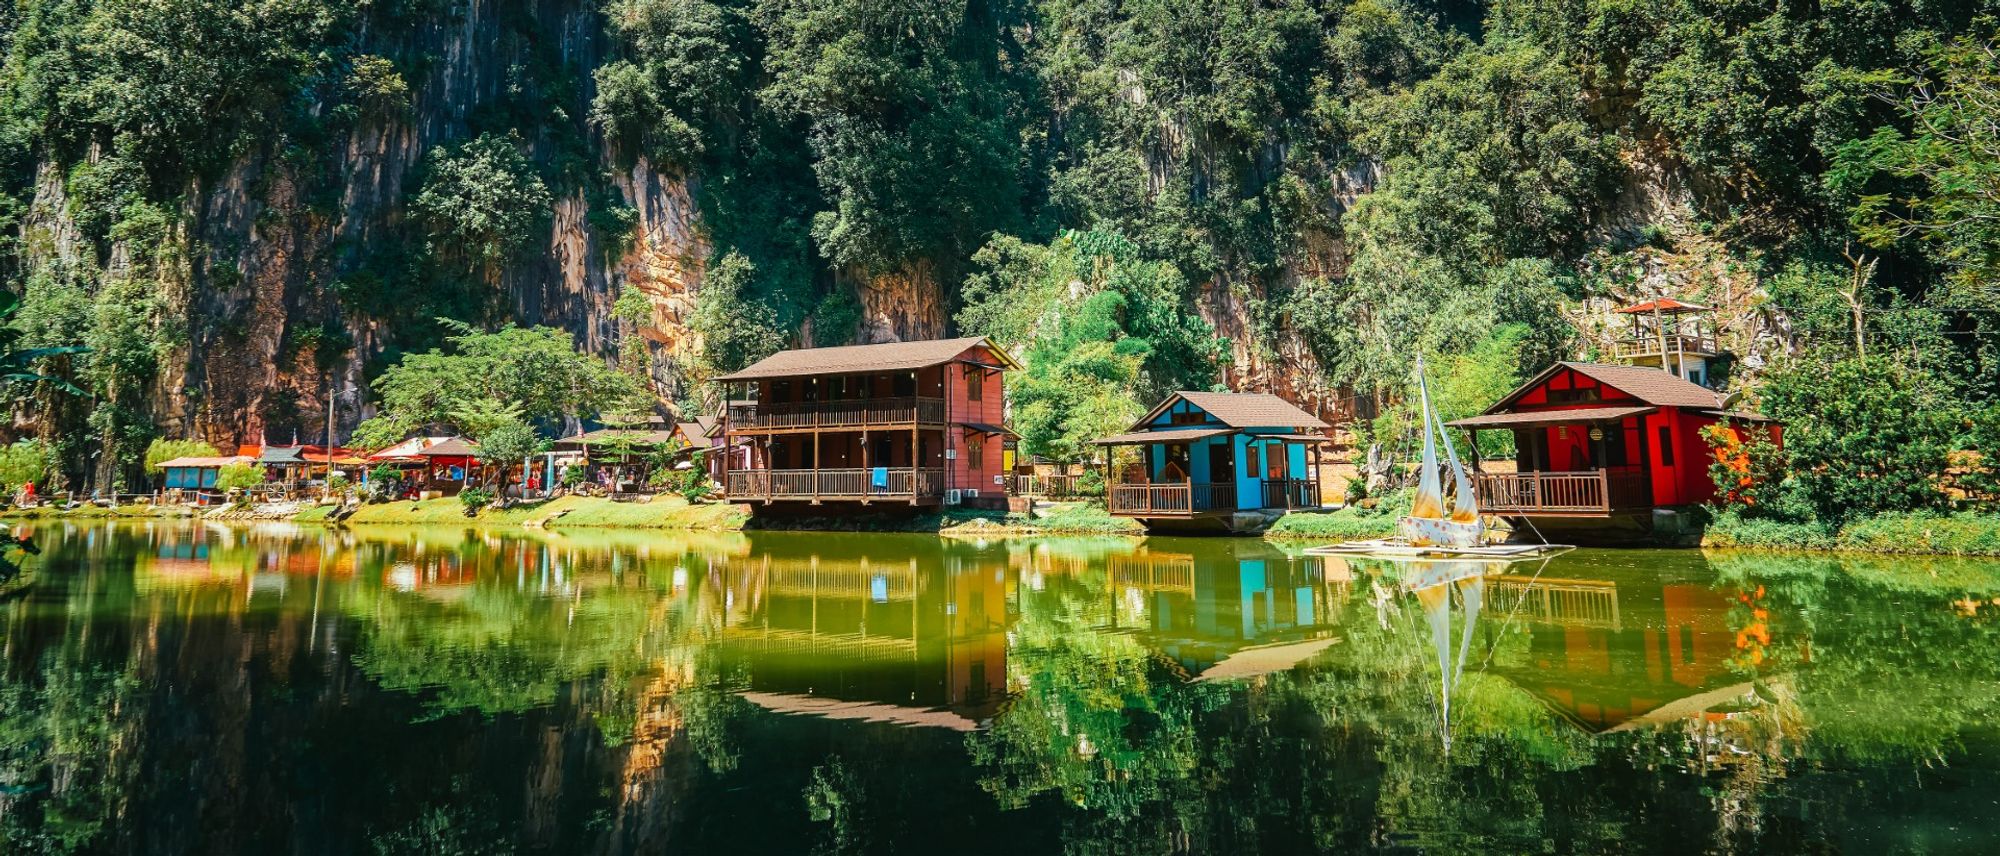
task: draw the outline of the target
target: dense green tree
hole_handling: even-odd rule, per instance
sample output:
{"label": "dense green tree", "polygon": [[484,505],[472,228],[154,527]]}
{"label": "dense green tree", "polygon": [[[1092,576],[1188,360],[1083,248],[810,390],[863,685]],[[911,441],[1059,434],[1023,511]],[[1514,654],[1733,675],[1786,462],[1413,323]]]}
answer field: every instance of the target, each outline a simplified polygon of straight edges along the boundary
{"label": "dense green tree", "polygon": [[1935,377],[1891,358],[1872,356],[1825,362],[1810,359],[1771,373],[1761,389],[1765,413],[1786,424],[1784,445],[1793,483],[1822,522],[1834,524],[1872,513],[1944,508],[1949,500],[1942,482],[1957,427],[1952,398]]}
{"label": "dense green tree", "polygon": [[521,149],[519,140],[487,133],[458,146],[437,150],[426,161],[427,174],[422,188],[411,202],[412,211],[422,223],[430,239],[431,253],[475,267],[502,262],[531,239],[536,225],[544,220],[552,197]]}
{"label": "dense green tree", "polygon": [[455,322],[444,322],[454,332],[447,338],[451,349],[407,355],[377,378],[373,386],[380,399],[380,413],[357,429],[356,442],[366,446],[385,446],[429,425],[448,425],[475,437],[526,420],[578,419],[630,408],[639,396],[636,381],[595,356],[578,352],[569,334],[546,327],[521,328],[510,325],[489,333]]}

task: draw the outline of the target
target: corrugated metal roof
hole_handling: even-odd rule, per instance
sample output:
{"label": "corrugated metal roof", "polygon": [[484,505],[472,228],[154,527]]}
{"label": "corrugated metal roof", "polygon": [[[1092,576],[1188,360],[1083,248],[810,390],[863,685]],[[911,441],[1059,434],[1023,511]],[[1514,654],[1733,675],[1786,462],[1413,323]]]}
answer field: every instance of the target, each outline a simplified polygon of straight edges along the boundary
{"label": "corrugated metal roof", "polygon": [[1627,407],[1576,408],[1515,412],[1483,415],[1446,422],[1449,427],[1515,427],[1548,424],[1567,424],[1621,420],[1626,417],[1657,412],[1657,407]]}
{"label": "corrugated metal roof", "polygon": [[718,382],[790,377],[912,370],[947,363],[972,347],[986,345],[1001,360],[1012,366],[1011,357],[983,337],[966,337],[953,339],[930,340],[780,351],[742,370],[715,378]]}
{"label": "corrugated metal roof", "polygon": [[1226,425],[1236,428],[1267,427],[1284,427],[1322,429],[1329,427],[1326,423],[1282,398],[1268,393],[1241,393],[1180,391],[1169,396],[1132,427],[1136,432],[1168,409],[1175,400],[1185,400]]}
{"label": "corrugated metal roof", "polygon": [[230,465],[251,463],[255,460],[248,456],[191,456],[172,459],[158,464],[162,468],[217,468]]}
{"label": "corrugated metal roof", "polygon": [[1106,437],[1093,441],[1095,445],[1118,445],[1152,443],[1172,443],[1183,442],[1215,436],[1237,433],[1235,428],[1183,428],[1152,431],[1140,431]]}

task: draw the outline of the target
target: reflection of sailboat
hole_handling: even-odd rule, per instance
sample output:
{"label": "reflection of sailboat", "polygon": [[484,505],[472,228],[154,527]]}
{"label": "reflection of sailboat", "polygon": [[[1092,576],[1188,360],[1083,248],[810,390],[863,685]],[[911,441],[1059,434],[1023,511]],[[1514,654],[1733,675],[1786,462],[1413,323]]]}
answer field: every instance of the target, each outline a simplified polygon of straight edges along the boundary
{"label": "reflection of sailboat", "polygon": [[[1489,567],[1488,563],[1472,561],[1440,561],[1405,567],[1414,573],[1403,579],[1401,587],[1415,596],[1423,610],[1439,665],[1441,733],[1446,750],[1451,746],[1451,702],[1462,681],[1465,662],[1469,658],[1472,636],[1484,604],[1485,582],[1487,574],[1504,572],[1502,568]],[[1450,605],[1455,592],[1465,614],[1464,626],[1455,649],[1452,643]]]}
{"label": "reflection of sailboat", "polygon": [[[1308,552],[1336,554],[1394,555],[1479,556],[1537,555],[1557,548],[1547,545],[1485,545],[1483,524],[1471,480],[1451,438],[1430,401],[1421,354],[1416,362],[1420,418],[1423,443],[1418,484],[1410,513],[1398,520],[1399,539],[1354,542],[1315,548]],[[1448,465],[1453,483],[1448,511],[1444,493],[1444,466]],[[1442,443],[1445,463],[1440,464],[1438,447]]]}

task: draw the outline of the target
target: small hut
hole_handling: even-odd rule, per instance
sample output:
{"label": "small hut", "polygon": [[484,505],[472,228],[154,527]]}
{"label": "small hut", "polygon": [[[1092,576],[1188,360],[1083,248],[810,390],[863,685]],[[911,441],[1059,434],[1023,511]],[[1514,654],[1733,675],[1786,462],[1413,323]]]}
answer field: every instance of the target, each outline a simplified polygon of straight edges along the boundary
{"label": "small hut", "polygon": [[1321,507],[1318,457],[1328,424],[1282,399],[1266,393],[1175,392],[1124,433],[1094,441],[1104,447],[1139,447],[1139,461],[1107,485],[1109,513],[1141,520],[1150,529],[1257,530],[1288,510]]}

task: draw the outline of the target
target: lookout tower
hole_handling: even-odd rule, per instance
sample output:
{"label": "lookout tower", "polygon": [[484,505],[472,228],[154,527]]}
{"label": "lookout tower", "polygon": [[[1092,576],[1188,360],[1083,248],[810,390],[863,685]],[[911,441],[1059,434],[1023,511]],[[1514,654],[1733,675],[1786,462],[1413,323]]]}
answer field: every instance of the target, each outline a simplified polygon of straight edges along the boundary
{"label": "lookout tower", "polygon": [[1719,353],[1711,308],[1663,297],[1615,310],[1631,319],[1624,336],[1614,342],[1614,358],[1629,365],[1659,368],[1700,386],[1710,386],[1709,361]]}

